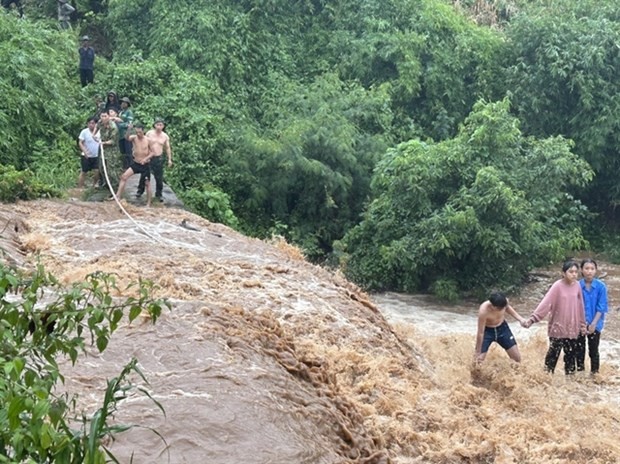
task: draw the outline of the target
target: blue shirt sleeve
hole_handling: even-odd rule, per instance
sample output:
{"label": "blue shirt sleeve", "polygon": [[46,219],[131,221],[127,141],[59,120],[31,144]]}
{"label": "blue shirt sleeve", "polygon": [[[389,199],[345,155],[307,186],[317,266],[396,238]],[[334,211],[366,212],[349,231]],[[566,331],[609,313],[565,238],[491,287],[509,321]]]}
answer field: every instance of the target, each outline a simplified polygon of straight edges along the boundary
{"label": "blue shirt sleeve", "polygon": [[607,287],[603,282],[599,280],[598,296],[597,301],[596,307],[596,311],[604,314],[608,312],[608,306]]}

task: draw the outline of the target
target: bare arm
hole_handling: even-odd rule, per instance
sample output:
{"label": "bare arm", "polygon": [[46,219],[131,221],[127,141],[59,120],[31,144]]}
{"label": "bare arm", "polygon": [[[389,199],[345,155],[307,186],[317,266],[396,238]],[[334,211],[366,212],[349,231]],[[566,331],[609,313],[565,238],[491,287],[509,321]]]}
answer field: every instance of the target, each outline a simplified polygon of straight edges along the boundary
{"label": "bare arm", "polygon": [[481,306],[479,311],[477,328],[476,341],[475,354],[476,358],[481,354],[482,342],[483,342],[484,332],[486,325],[486,319],[487,317],[485,309]]}
{"label": "bare arm", "polygon": [[83,140],[82,139],[78,139],[79,141],[79,146],[83,156],[85,156],[88,151],[85,145]]}
{"label": "bare arm", "polygon": [[170,144],[169,137],[166,137],[166,142],[165,140],[164,148],[165,148],[168,160],[168,164],[171,165],[172,165],[172,155],[171,148]]}
{"label": "bare arm", "polygon": [[509,305],[506,308],[506,312],[519,322],[521,325],[525,324],[526,320],[526,319],[519,315],[513,307]]}
{"label": "bare arm", "polygon": [[152,145],[153,145],[151,140],[147,137],[148,149],[148,157],[145,159],[149,161],[155,156],[155,152]]}

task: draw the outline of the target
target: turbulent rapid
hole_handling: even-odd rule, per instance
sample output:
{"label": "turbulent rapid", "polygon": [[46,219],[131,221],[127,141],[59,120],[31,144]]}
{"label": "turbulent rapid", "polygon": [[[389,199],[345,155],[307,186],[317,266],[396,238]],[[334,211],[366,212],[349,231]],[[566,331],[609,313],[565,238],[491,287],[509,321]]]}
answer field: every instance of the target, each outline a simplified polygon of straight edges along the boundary
{"label": "turbulent rapid", "polygon": [[[168,297],[173,307],[153,325],[145,318],[116,332],[103,356],[94,348],[74,367],[64,361],[65,390],[79,394],[79,405],[88,412],[100,405],[107,379],[114,376],[134,356],[149,382],[145,387],[165,410],[165,417],[153,403],[137,395],[122,402],[116,421],[143,425],[118,436],[110,447],[121,462],[148,463],[355,463],[364,464],[411,463],[608,463],[620,461],[619,348],[617,311],[611,310],[601,343],[602,365],[599,377],[551,375],[543,373],[542,362],[547,343],[544,324],[526,331],[510,320],[524,358],[520,366],[510,362],[501,348],[493,347],[481,368],[472,367],[477,302],[448,308],[426,297],[365,294],[340,275],[307,263],[297,249],[278,239],[268,242],[252,239],[180,209],[125,206],[139,227],[120,212],[114,203],[71,201],[41,201],[0,206],[0,227],[7,225],[0,239],[6,262],[27,269],[39,260],[47,270],[68,284],[96,271],[111,272],[122,286],[143,277],[157,284],[156,296]],[[516,310],[527,317],[555,275],[551,272],[510,300]],[[613,301],[618,301],[620,269],[602,264]],[[120,292],[129,297],[132,288]]]}

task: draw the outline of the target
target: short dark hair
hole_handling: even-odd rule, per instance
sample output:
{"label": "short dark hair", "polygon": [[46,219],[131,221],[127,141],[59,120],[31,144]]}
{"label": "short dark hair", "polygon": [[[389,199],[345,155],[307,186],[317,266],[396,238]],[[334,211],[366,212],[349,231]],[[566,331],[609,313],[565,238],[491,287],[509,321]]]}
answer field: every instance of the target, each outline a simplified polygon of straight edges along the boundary
{"label": "short dark hair", "polygon": [[503,293],[497,292],[493,292],[489,297],[489,302],[495,307],[500,308],[504,308],[507,306],[508,302],[506,297]]}
{"label": "short dark hair", "polygon": [[581,261],[581,265],[580,266],[582,270],[586,264],[590,263],[594,265],[595,269],[598,269],[598,266],[595,260],[591,258],[586,258]]}
{"label": "short dark hair", "polygon": [[140,123],[137,124],[133,126],[135,129],[139,129],[144,130],[144,125]]}
{"label": "short dark hair", "polygon": [[562,268],[562,272],[564,273],[566,272],[573,267],[577,267],[575,268],[579,269],[579,264],[574,260],[568,260],[564,262]]}
{"label": "short dark hair", "polygon": [[92,121],[97,122],[98,122],[98,117],[94,116],[92,116],[87,119],[87,124]]}

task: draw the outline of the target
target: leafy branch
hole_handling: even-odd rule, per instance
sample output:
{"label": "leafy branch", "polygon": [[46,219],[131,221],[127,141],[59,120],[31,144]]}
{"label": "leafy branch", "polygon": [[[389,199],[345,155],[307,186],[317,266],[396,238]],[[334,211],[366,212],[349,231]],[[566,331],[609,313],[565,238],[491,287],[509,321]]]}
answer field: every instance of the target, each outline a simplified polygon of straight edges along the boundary
{"label": "leafy branch", "polygon": [[76,415],[76,401],[67,394],[57,395],[55,388],[59,381],[64,382],[57,360],[59,356],[68,357],[74,365],[80,354],[86,352],[87,346],[95,345],[100,353],[107,348],[110,338],[125,317],[130,323],[143,314],[155,323],[164,307],[171,308],[167,301],[150,297],[154,284],[143,280],[130,284],[128,289],[133,287],[137,296],[125,298],[112,298],[120,292],[113,276],[101,273],[90,274],[84,281],[65,288],[39,265],[33,273],[26,275],[0,265],[0,366],[5,373],[0,382],[0,462],[30,462],[47,463],[58,462],[74,464],[106,462],[106,457],[118,462],[103,444],[115,434],[128,430],[135,425],[111,425],[107,422],[117,410],[117,405],[134,389],[150,398],[163,413],[163,408],[144,388],[133,384],[128,377],[135,373],[148,385],[134,358],[123,369],[119,375],[108,382],[103,404],[90,419],[82,415],[82,429],[74,430],[70,424]]}

